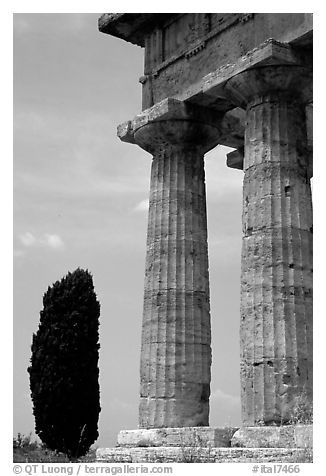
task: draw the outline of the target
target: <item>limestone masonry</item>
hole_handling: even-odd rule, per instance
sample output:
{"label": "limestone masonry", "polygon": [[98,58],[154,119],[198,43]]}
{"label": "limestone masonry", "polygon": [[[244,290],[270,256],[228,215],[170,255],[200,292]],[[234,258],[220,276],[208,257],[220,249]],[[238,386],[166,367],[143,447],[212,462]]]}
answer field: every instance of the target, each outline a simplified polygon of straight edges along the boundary
{"label": "limestone masonry", "polygon": [[[146,433],[170,428],[166,441],[173,441],[186,427],[205,427],[204,437],[216,438],[220,430],[209,428],[211,345],[204,154],[220,143],[236,149],[227,156],[227,166],[243,170],[243,235],[242,240],[240,329],[242,428],[233,438],[233,446],[261,445],[268,433],[247,433],[253,427],[273,428],[270,439],[275,448],[297,446],[299,435],[309,435],[304,430],[294,429],[287,440],[274,428],[292,422],[298,400],[304,396],[306,406],[312,404],[312,208],[310,181],[312,174],[312,14],[222,13],[163,14],[104,14],[99,20],[99,30],[143,47],[145,52],[144,74],[140,79],[143,90],[143,111],[117,128],[121,141],[137,145],[153,155],[152,164],[148,223],[140,375],[139,426],[145,433],[122,433],[119,438],[137,447],[143,439],[156,442],[153,447],[164,446],[161,433]],[[212,446],[230,446],[235,429],[228,436]]]}

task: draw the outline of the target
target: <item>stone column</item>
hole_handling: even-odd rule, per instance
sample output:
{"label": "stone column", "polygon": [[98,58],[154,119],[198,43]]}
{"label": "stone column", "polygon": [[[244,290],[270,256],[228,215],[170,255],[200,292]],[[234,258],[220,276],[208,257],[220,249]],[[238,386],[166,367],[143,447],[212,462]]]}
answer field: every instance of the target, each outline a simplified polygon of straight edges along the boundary
{"label": "stone column", "polygon": [[242,417],[244,426],[290,422],[295,413],[298,400],[304,398],[308,404],[312,402],[312,205],[309,170],[305,110],[305,93],[310,80],[305,68],[294,66],[265,66],[240,73],[227,82],[226,88],[230,93],[234,103],[246,108],[243,199],[243,227],[241,285],[241,367]]}
{"label": "stone column", "polygon": [[153,155],[151,177],[147,245],[140,376],[141,380],[139,422],[141,428],[204,426],[208,425],[210,387],[211,343],[206,206],[204,164],[204,153],[216,145],[219,134],[216,127],[193,120],[189,120],[183,115],[179,117],[150,122],[140,127],[134,134],[135,142]]}

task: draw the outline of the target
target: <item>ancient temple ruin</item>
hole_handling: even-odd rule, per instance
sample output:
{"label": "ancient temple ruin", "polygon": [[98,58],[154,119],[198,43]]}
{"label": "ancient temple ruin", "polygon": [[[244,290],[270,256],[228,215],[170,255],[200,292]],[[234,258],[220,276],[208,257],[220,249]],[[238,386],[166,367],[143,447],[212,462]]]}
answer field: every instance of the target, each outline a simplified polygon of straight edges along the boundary
{"label": "ancient temple ruin", "polygon": [[147,14],[104,14],[99,20],[99,30],[144,48],[145,58],[144,74],[141,78],[143,111],[117,128],[121,140],[141,147],[153,155],[150,191],[141,354],[139,428],[146,429],[209,427],[209,413],[211,346],[204,155],[219,144],[235,148],[227,157],[227,166],[243,170],[243,226],[241,272],[241,302],[240,329],[242,429],[290,423],[298,395],[312,402],[312,205],[310,183],[312,171],[312,14],[222,13]]}

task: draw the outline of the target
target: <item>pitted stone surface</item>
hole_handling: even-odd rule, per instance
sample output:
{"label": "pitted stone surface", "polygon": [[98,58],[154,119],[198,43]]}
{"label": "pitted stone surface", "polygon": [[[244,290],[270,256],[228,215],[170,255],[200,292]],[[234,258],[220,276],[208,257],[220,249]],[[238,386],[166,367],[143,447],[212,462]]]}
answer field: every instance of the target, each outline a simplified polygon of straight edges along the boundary
{"label": "pitted stone surface", "polygon": [[153,154],[150,191],[146,262],[140,374],[139,428],[146,428],[208,426],[209,409],[211,352],[211,341],[206,208],[204,152],[218,141],[218,127],[194,121],[192,115],[186,121],[184,108],[174,102],[171,106],[175,113],[175,118],[166,119],[169,105],[163,105],[161,121],[155,111],[155,120],[148,122],[148,117],[137,130],[134,136],[136,143]]}
{"label": "pitted stone surface", "polygon": [[148,447],[175,446],[196,446],[227,447],[231,446],[231,438],[238,428],[229,428],[223,427],[219,428],[209,427],[185,427],[181,428],[171,428],[149,429],[125,430],[119,432],[118,437],[117,446]]}
{"label": "pitted stone surface", "polygon": [[119,463],[192,463],[196,462],[205,463],[264,463],[268,462],[283,463],[291,463],[312,462],[312,453],[310,449],[296,448],[207,448],[200,447],[186,446],[182,448],[174,447],[123,448],[101,448],[96,451],[96,462]]}
{"label": "pitted stone surface", "polygon": [[257,448],[312,448],[313,444],[313,429],[312,425],[283,425],[285,426],[251,427],[243,427],[235,432],[231,440],[231,447]]}
{"label": "pitted stone surface", "polygon": [[[236,103],[248,103],[245,139],[243,201],[243,228],[241,282],[241,367],[242,417],[244,426],[251,426],[257,423],[278,423],[292,421],[296,398],[304,394],[311,405],[312,395],[312,202],[308,169],[309,161],[304,104],[301,95],[305,92],[303,68],[272,66],[242,73],[231,79],[227,86]],[[296,92],[293,84],[299,74],[301,89]]]}
{"label": "pitted stone surface", "polygon": [[[243,425],[293,422],[296,397],[305,395],[309,405],[312,399],[312,214],[310,180],[312,173],[312,147],[311,108],[312,96],[312,14],[219,14],[195,13],[191,14],[118,14],[102,17],[99,29],[145,47],[144,74],[140,80],[143,88],[143,113],[119,127],[119,136],[123,141],[137,144],[153,155],[147,249],[141,363],[140,427],[150,428],[172,426],[207,425],[211,357],[205,193],[203,155],[218,143],[237,148],[238,152],[229,154],[228,165],[244,170],[242,271],[241,284],[241,393]],[[246,119],[233,114],[246,109]]]}

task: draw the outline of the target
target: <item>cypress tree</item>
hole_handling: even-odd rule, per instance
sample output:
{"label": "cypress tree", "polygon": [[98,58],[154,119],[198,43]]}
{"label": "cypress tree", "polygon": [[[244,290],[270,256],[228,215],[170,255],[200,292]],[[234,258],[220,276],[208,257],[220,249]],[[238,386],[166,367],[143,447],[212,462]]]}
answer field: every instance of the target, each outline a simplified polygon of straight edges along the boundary
{"label": "cypress tree", "polygon": [[99,347],[99,325],[100,305],[94,291],[92,276],[89,272],[79,268],[51,286],[43,296],[43,309],[40,313],[40,321],[38,331],[33,334],[31,364],[28,369],[36,432],[44,444],[51,449],[66,453],[71,459],[85,454],[98,436],[98,419],[100,410],[99,393],[99,371],[98,367]]}

